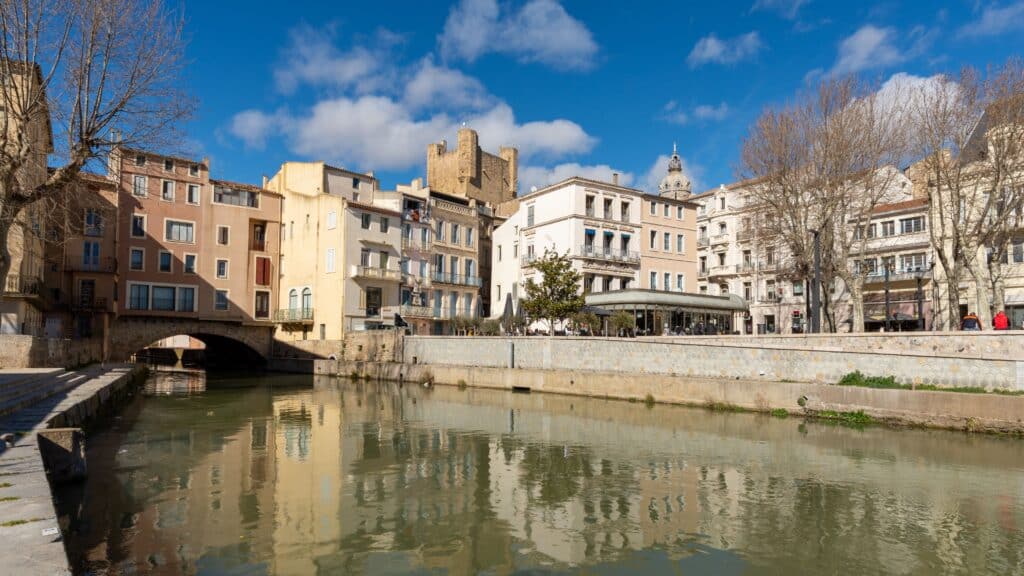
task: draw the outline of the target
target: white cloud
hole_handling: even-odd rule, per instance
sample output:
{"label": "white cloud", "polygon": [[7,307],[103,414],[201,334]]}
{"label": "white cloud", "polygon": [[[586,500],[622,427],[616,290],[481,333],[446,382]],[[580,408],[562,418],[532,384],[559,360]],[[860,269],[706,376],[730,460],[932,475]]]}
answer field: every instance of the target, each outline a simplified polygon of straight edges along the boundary
{"label": "white cloud", "polygon": [[958,84],[947,76],[935,75],[928,77],[918,76],[902,72],[893,75],[882,84],[877,93],[876,105],[877,113],[894,120],[894,125],[905,126],[912,120],[915,113],[915,104],[934,100],[940,92],[945,91],[947,96],[954,97],[959,88]]}
{"label": "white cloud", "polygon": [[1017,29],[1024,29],[1024,1],[1017,1],[1001,7],[991,5],[984,8],[979,18],[962,26],[956,34],[961,37],[979,37],[999,35]]}
{"label": "white cloud", "polygon": [[[670,156],[662,154],[658,156],[637,184],[639,188],[653,194],[658,193],[658,189],[661,182],[668,172],[668,167]],[[703,169],[681,157],[683,173],[690,179],[692,185],[692,189],[695,193],[701,189],[700,175],[703,174]]]}
{"label": "white cloud", "polygon": [[864,25],[852,35],[842,40],[839,47],[839,53],[835,64],[831,71],[836,74],[846,74],[872,68],[880,68],[896,64],[905,60],[905,56],[896,45],[896,30],[890,27],[881,28],[871,25]]}
{"label": "white cloud", "polygon": [[713,33],[698,40],[688,56],[687,61],[690,66],[694,68],[710,62],[724,64],[735,63],[755,56],[764,46],[758,32],[755,31],[729,39],[720,39]]}
{"label": "white cloud", "polygon": [[720,120],[725,118],[729,112],[729,107],[725,102],[721,102],[718,106],[706,105],[700,105],[695,108],[693,113],[695,118],[706,120]]}
{"label": "white cloud", "polygon": [[619,173],[619,184],[625,186],[631,186],[635,176],[629,172],[614,168],[606,164],[590,165],[582,165],[578,163],[563,163],[552,167],[534,166],[521,166],[519,170],[520,195],[529,194],[533,187],[539,188],[562,181],[568,178],[575,176],[606,182],[611,182],[613,173]]}
{"label": "white cloud", "polygon": [[329,29],[317,29],[307,25],[302,25],[293,29],[289,35],[290,41],[283,60],[273,72],[277,89],[287,94],[294,92],[302,83],[341,89],[357,88],[366,91],[386,85],[387,81],[385,75],[388,49],[395,41],[395,35],[386,31],[379,32],[373,47],[355,46],[344,53],[334,45],[334,33]]}
{"label": "white cloud", "polygon": [[454,69],[436,65],[431,57],[426,57],[418,64],[412,77],[406,84],[402,100],[412,109],[420,109],[436,107],[447,108],[462,108],[479,109],[493,103],[494,99],[479,80]]}
{"label": "white cloud", "polygon": [[[368,95],[355,98],[341,97],[320,101],[306,113],[298,115],[282,113],[270,115],[254,110],[243,111],[232,119],[230,131],[249,145],[260,145],[273,135],[284,137],[292,151],[307,157],[329,160],[366,169],[404,169],[422,164],[427,144],[446,138],[453,140],[461,122],[442,112],[420,118],[402,103],[385,96]],[[564,119],[518,123],[511,108],[506,103],[500,103],[465,120],[469,126],[479,131],[482,146],[492,150],[501,145],[518,146],[522,158],[540,157],[555,158],[571,154],[588,152],[597,142],[577,124]]]}
{"label": "white cloud", "polygon": [[559,69],[590,69],[599,49],[590,31],[584,24],[574,18],[555,0],[530,0],[519,9],[503,9],[496,0],[463,0],[449,14],[439,41],[440,52],[445,58],[462,59],[471,62],[490,52],[508,54],[523,62],[537,62]]}
{"label": "white cloud", "polygon": [[800,7],[808,2],[808,0],[756,0],[752,8],[753,11],[760,10],[774,11],[788,19],[792,19],[796,17]]}

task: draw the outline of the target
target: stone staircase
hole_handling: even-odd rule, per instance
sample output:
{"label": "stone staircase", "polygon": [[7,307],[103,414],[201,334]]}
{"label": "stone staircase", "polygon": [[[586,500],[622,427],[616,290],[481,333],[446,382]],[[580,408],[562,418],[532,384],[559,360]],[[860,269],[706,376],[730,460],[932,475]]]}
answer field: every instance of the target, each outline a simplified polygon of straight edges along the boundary
{"label": "stone staircase", "polygon": [[67,391],[90,379],[92,375],[90,371],[69,372],[59,369],[49,370],[23,371],[13,371],[0,374],[0,416],[11,414],[54,395]]}

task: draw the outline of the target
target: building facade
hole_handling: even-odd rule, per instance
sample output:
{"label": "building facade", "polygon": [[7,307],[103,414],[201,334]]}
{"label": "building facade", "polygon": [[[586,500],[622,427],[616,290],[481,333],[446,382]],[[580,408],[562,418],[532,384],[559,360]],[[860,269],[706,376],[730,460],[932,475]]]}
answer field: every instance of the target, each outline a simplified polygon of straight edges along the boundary
{"label": "building facade", "polygon": [[681,160],[675,149],[669,161],[668,172],[660,185],[658,195],[643,195],[641,211],[642,230],[640,247],[641,259],[640,282],[645,289],[679,292],[695,291],[697,282],[696,215],[698,205],[690,200],[691,183],[682,172]]}
{"label": "building facade", "polygon": [[449,150],[445,141],[428,145],[427,154],[427,184],[431,189],[451,195],[475,199],[480,202],[495,205],[511,200],[516,197],[518,182],[518,150],[513,147],[500,147],[498,155],[487,153],[480,147],[477,131],[463,127],[458,132],[457,149]]}

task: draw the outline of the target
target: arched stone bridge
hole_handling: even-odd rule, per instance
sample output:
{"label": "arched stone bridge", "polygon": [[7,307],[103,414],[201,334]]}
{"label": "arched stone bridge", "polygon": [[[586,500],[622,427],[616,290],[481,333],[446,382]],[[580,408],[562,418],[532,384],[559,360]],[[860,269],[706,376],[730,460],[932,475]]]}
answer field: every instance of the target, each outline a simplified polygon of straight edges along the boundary
{"label": "arched stone bridge", "polygon": [[128,361],[133,354],[161,339],[177,335],[189,335],[205,343],[209,354],[229,356],[241,363],[245,362],[247,356],[254,360],[262,361],[271,356],[274,327],[268,326],[244,325],[238,322],[176,318],[133,316],[122,316],[113,322],[110,328],[110,350],[109,359],[113,361]]}

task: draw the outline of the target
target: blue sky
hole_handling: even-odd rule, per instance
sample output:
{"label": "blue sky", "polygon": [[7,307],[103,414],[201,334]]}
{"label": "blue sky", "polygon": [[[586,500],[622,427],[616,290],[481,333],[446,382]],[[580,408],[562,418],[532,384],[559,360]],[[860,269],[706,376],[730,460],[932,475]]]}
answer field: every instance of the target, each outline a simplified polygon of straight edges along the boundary
{"label": "blue sky", "polygon": [[633,185],[645,189],[662,177],[674,141],[698,191],[733,181],[742,137],[764,107],[785,102],[821,74],[857,73],[882,84],[894,77],[922,81],[936,74],[956,72],[961,66],[997,64],[1020,52],[1024,20],[1024,0],[993,2],[828,2],[821,0],[760,0],[704,2],[599,2],[579,0],[461,0],[454,2],[291,2],[288,9],[268,0],[185,1],[190,67],[185,79],[199,102],[198,114],[186,127],[188,150],[211,158],[213,177],[256,183],[288,160],[322,160],[360,171],[374,170],[385,189],[424,174],[425,144],[445,138],[452,142],[461,123],[477,129],[486,148],[512,144],[521,148],[520,192],[576,174],[607,179],[614,169]]}

